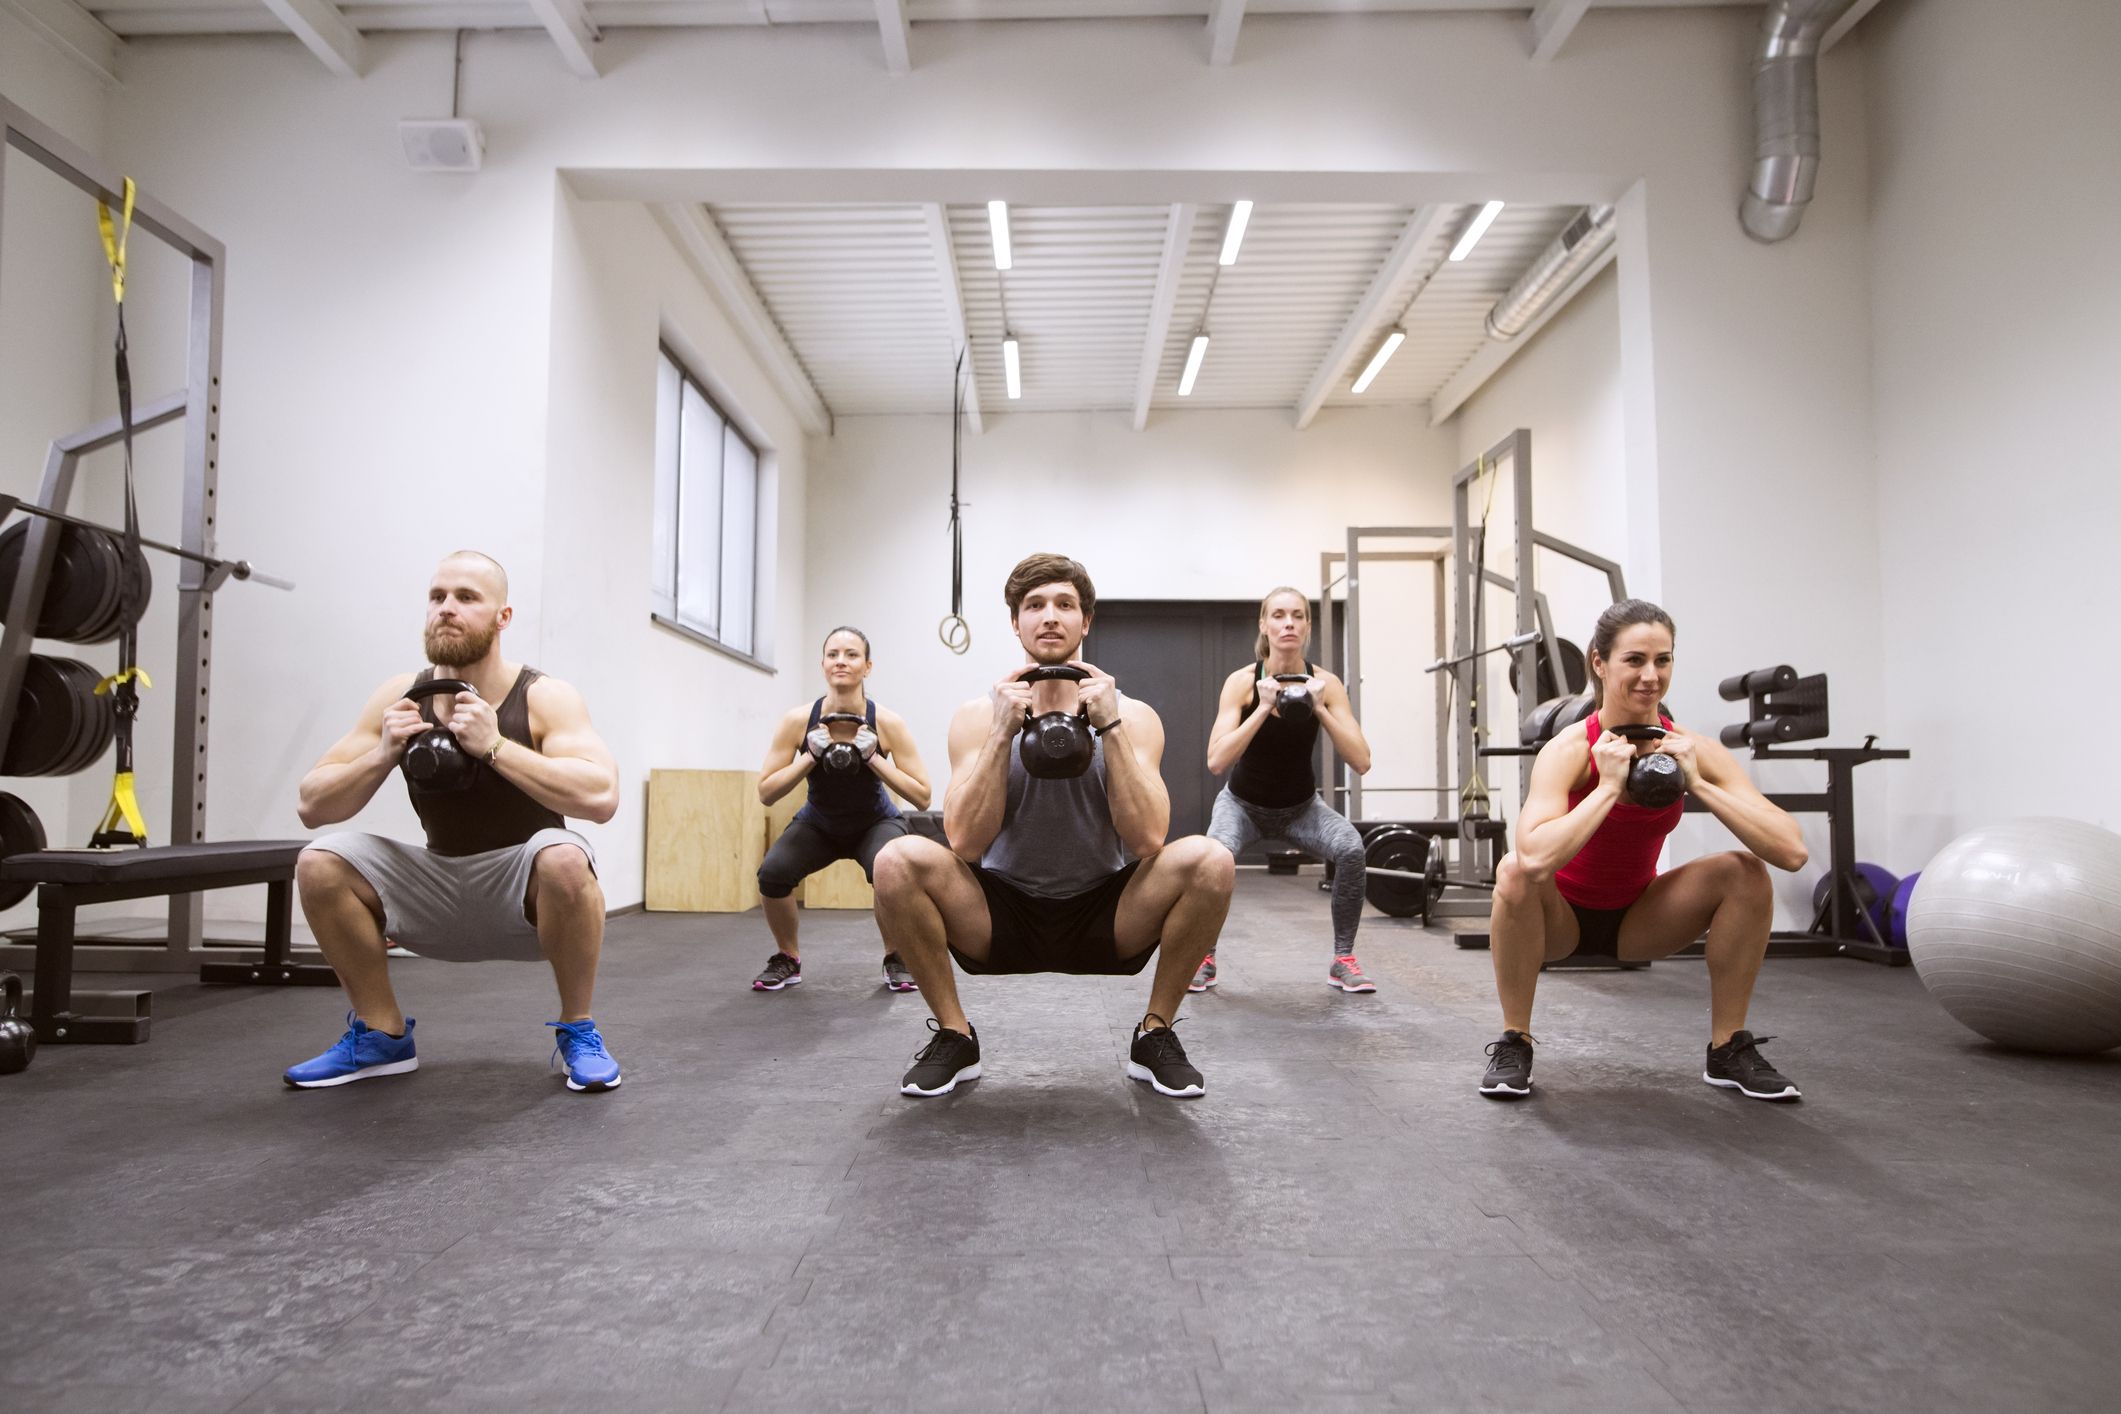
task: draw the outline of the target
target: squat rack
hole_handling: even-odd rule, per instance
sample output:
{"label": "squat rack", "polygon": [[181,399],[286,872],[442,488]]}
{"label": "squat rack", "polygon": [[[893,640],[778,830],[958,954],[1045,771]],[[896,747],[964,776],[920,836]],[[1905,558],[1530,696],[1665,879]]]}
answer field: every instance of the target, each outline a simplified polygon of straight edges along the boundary
{"label": "squat rack", "polygon": [[[248,578],[248,568],[212,557],[216,511],[223,286],[227,253],[223,244],[151,196],[135,194],[132,223],[190,261],[185,387],[142,404],[132,421],[135,433],[182,419],[185,430],[172,743],[169,839],[173,844],[203,841],[206,812],[212,593],[233,574]],[[0,638],[0,748],[9,736],[61,530],[53,519],[32,515],[10,602],[14,609]],[[18,151],[96,200],[114,208],[124,204],[123,181],[19,107],[0,98],[0,210],[4,210],[6,153]],[[203,898],[193,892],[169,897],[167,939],[159,944],[82,945],[74,965],[85,971],[191,971],[212,955],[202,947]],[[20,505],[65,513],[81,457],[118,443],[124,433],[113,417],[52,441],[37,497]],[[0,943],[0,965],[32,963],[34,947]]]}

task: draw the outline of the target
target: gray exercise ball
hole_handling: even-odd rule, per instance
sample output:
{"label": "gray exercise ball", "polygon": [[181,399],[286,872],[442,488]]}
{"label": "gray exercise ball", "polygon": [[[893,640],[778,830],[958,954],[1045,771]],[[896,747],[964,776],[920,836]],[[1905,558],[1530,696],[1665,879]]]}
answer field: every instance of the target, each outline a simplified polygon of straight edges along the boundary
{"label": "gray exercise ball", "polygon": [[1908,909],[1906,930],[1910,958],[1927,989],[1954,1019],[2005,1047],[2049,1053],[2094,1053],[2121,1045],[2121,835],[2087,823],[2060,818],[2026,818],[1975,830],[1952,841],[1923,870]]}

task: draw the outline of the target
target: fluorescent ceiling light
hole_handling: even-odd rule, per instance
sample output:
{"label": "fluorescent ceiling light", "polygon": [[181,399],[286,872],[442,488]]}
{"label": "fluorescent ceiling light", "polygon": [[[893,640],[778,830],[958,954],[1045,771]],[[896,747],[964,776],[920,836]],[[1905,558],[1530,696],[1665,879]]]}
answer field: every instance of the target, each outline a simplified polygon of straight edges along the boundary
{"label": "fluorescent ceiling light", "polygon": [[1222,267],[1234,265],[1255,203],[1248,199],[1236,202],[1230,216],[1218,262]]}
{"label": "fluorescent ceiling light", "polygon": [[1504,207],[1503,201],[1488,201],[1473,219],[1449,254],[1449,261],[1461,261],[1466,258]]}
{"label": "fluorescent ceiling light", "polygon": [[988,210],[995,268],[1002,271],[1011,270],[1013,262],[1008,207],[1006,202],[997,200],[988,202]]}
{"label": "fluorescent ceiling light", "polygon": [[1195,334],[1192,340],[1179,384],[1178,395],[1182,397],[1191,395],[1209,340],[1208,336],[1204,332]]}
{"label": "fluorescent ceiling light", "polygon": [[1361,394],[1367,389],[1406,337],[1406,330],[1395,327],[1388,335],[1354,383],[1351,391],[1355,394]]}
{"label": "fluorescent ceiling light", "polygon": [[1021,379],[1019,341],[1012,335],[1006,335],[1003,342],[1003,351],[1007,396],[1013,400],[1021,397]]}

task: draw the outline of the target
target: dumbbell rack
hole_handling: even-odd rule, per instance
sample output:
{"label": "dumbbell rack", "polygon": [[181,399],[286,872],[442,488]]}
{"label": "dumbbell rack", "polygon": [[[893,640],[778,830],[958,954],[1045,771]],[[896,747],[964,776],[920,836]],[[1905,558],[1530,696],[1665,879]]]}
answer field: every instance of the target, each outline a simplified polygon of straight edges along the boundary
{"label": "dumbbell rack", "polygon": [[[168,687],[172,700],[171,801],[167,840],[176,844],[205,839],[212,594],[234,567],[210,562],[217,511],[222,300],[226,254],[223,244],[145,193],[136,195],[132,228],[153,236],[190,262],[186,387],[144,403],[134,411],[135,433],[181,420],[184,425],[184,462],[175,682]],[[29,525],[0,648],[0,748],[12,733],[26,667],[58,547],[59,523],[39,516]],[[203,903],[197,893],[169,897],[167,938],[157,943],[82,947],[75,964],[84,971],[191,971],[210,957],[202,947]],[[1,148],[28,157],[87,195],[116,209],[122,205],[123,181],[20,108],[0,98]],[[81,457],[121,442],[123,427],[113,418],[52,442],[36,500],[14,502],[65,514]],[[34,947],[0,943],[0,967],[33,963]],[[0,163],[0,198],[4,198],[5,163]]]}

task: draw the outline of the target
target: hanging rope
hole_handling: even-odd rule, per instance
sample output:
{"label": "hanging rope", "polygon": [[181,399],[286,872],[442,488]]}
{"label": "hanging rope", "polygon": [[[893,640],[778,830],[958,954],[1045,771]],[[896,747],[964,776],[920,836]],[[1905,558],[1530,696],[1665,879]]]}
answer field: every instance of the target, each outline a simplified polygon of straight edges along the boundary
{"label": "hanging rope", "polygon": [[970,627],[962,616],[963,561],[961,508],[959,489],[962,454],[962,435],[965,368],[968,349],[960,349],[953,376],[953,442],[949,529],[952,542],[951,561],[951,610],[939,625],[939,638],[951,652],[961,655],[969,650],[971,639]]}
{"label": "hanging rope", "polygon": [[97,685],[96,696],[110,695],[116,720],[116,762],[111,801],[90,843],[95,847],[148,844],[147,828],[137,800],[134,771],[133,726],[139,711],[138,688],[152,684],[137,664],[137,631],[148,591],[136,501],[133,437],[133,404],[124,306],[127,250],[136,197],[135,183],[128,177],[123,182],[122,214],[115,222],[108,203],[98,202],[98,225],[105,257],[111,269],[116,318],[114,368],[123,443],[124,477],[124,524],[117,671]]}

